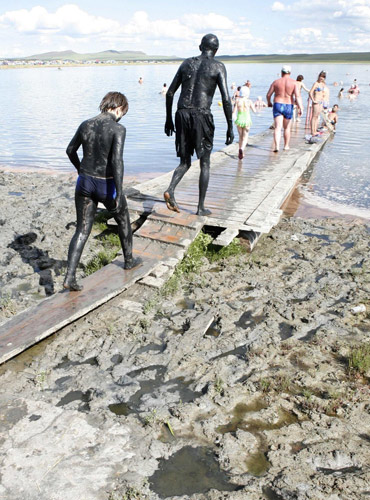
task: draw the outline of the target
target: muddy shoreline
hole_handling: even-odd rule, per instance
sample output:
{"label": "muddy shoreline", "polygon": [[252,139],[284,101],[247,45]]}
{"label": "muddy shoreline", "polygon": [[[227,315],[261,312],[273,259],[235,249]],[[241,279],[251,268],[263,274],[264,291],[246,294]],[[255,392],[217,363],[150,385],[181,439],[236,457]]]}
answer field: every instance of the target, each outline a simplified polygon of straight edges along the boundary
{"label": "muddy shoreline", "polygon": [[[199,272],[182,278],[179,289],[171,295],[138,284],[38,345],[0,367],[0,461],[1,465],[0,496],[12,500],[64,500],[181,499],[313,499],[349,500],[366,498],[370,494],[369,447],[370,436],[369,371],[349,370],[349,360],[353,348],[369,344],[369,225],[337,218],[285,218],[269,234],[262,237],[252,254],[244,253],[213,262],[203,256]],[[61,288],[67,248],[74,229],[74,176],[47,177],[31,174],[0,173],[2,247],[1,286],[3,319]],[[79,272],[101,245],[98,233],[89,239]],[[365,311],[353,313],[354,306],[365,305]]]}

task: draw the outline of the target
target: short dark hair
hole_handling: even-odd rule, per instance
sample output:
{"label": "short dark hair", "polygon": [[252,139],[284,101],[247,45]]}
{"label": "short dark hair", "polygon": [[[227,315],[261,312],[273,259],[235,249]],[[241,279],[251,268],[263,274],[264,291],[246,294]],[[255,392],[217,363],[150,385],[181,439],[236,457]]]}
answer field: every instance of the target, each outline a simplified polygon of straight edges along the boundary
{"label": "short dark hair", "polygon": [[298,75],[296,79],[297,81],[301,81],[305,79],[304,78],[303,75]]}
{"label": "short dark hair", "polygon": [[319,74],[319,77],[323,77],[326,78],[326,72],[325,71],[321,71]]}
{"label": "short dark hair", "polygon": [[113,92],[108,92],[103,98],[99,106],[100,111],[102,112],[106,112],[110,109],[115,109],[119,107],[122,107],[127,110],[128,108],[128,102],[126,96],[120,92],[112,91]]}
{"label": "short dark hair", "polygon": [[338,108],[339,107],[338,104],[334,104],[332,107],[332,108],[337,107]]}

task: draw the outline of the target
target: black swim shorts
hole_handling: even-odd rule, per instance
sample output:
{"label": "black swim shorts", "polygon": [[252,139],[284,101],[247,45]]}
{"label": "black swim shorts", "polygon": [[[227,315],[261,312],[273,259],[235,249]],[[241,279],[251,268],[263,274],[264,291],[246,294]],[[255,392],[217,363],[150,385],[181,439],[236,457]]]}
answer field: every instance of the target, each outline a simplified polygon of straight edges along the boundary
{"label": "black swim shorts", "polygon": [[186,158],[193,155],[195,150],[198,158],[201,158],[205,152],[212,152],[214,133],[214,123],[212,114],[209,110],[194,108],[188,109],[178,109],[175,115],[176,145],[177,157]]}

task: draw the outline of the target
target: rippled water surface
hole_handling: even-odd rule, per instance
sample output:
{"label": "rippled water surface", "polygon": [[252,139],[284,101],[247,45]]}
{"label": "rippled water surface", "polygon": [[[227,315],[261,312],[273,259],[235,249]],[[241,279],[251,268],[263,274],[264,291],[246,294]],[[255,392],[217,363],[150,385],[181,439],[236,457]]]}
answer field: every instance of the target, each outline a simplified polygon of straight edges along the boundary
{"label": "rippled water surface", "polygon": [[[165,116],[165,98],[159,93],[165,81],[169,86],[178,65],[147,65],[61,68],[36,68],[0,71],[0,100],[2,112],[0,116],[0,166],[18,169],[32,168],[69,172],[74,170],[65,154],[66,146],[81,121],[98,113],[99,102],[107,91],[118,90],[127,94],[130,107],[122,122],[128,129],[124,155],[126,175],[135,175],[165,173],[178,165],[174,147],[174,137],[168,138],[163,131]],[[331,208],[346,205],[368,211],[370,207],[369,165],[370,161],[369,136],[370,114],[370,65],[299,65],[293,66],[293,76],[303,73],[307,87],[311,86],[320,70],[325,69],[328,73],[327,81],[331,92],[331,105],[338,101],[340,106],[337,134],[324,148],[315,164],[311,178],[304,188],[307,198],[317,205],[326,204]],[[238,85],[248,79],[252,80],[251,98],[256,99],[258,95],[265,96],[271,81],[279,76],[280,64],[227,64],[229,87],[233,81]],[[218,104],[221,96],[216,92],[213,105],[213,111],[216,127],[214,151],[223,149],[226,132],[226,124],[222,108]],[[347,98],[337,99],[338,87],[333,86],[334,81],[343,81],[343,87],[347,90],[355,77],[358,81],[362,94],[354,101],[350,102]],[[271,110],[265,108],[259,115],[253,115],[252,135],[265,130],[272,122]],[[144,85],[139,85],[138,80],[141,75],[144,79]]]}

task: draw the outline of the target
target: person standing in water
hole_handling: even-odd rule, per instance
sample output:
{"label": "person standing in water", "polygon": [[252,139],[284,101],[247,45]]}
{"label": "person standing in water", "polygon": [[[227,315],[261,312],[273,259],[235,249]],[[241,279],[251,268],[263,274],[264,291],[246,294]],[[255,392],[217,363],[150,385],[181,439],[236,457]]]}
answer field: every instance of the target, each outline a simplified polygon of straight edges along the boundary
{"label": "person standing in water", "polygon": [[[186,59],[179,68],[166,94],[166,120],[164,130],[168,137],[176,132],[176,149],[180,162],[174,173],[168,189],[164,193],[164,198],[168,209],[176,212],[180,211],[174,196],[175,188],[189,169],[191,165],[191,157],[195,151],[200,161],[199,196],[197,215],[208,215],[212,212],[204,207],[204,203],[209,181],[210,169],[210,157],[213,145],[214,129],[213,117],[210,110],[214,94],[217,86],[221,94],[223,109],[227,123],[226,145],[231,144],[234,138],[232,119],[232,107],[227,86],[226,68],[223,63],[213,59],[219,47],[218,38],[212,34],[207,34],[202,39],[199,48],[201,52],[199,56]],[[172,109],[174,94],[181,84],[181,91],[175,116],[175,126],[172,119]]]}
{"label": "person standing in water", "polygon": [[[123,151],[126,133],[126,128],[117,122],[128,112],[128,102],[125,96],[119,92],[110,92],[105,95],[100,104],[100,114],[81,123],[67,148],[67,155],[79,174],[77,181],[75,193],[75,202],[77,218],[77,225],[75,233],[69,245],[67,270],[63,286],[70,291],[81,291],[82,287],[76,280],[76,271],[86,242],[91,231],[98,202],[102,202],[111,213],[118,224],[118,232],[125,260],[124,269],[131,269],[140,263],[141,259],[132,257],[132,234],[128,209],[122,186],[124,169],[123,158]],[[77,152],[81,145],[83,149],[83,157],[80,161]]]}
{"label": "person standing in water", "polygon": [[318,136],[318,127],[321,113],[329,100],[329,90],[326,84],[326,71],[321,71],[318,76],[317,81],[313,85],[309,93],[309,95],[312,100],[312,107],[311,130],[311,134],[313,137]]}

